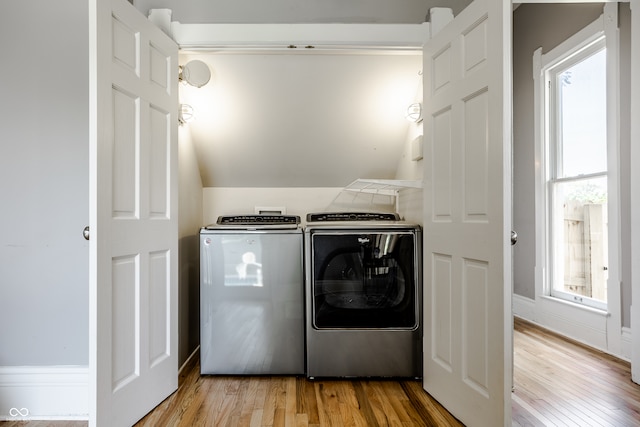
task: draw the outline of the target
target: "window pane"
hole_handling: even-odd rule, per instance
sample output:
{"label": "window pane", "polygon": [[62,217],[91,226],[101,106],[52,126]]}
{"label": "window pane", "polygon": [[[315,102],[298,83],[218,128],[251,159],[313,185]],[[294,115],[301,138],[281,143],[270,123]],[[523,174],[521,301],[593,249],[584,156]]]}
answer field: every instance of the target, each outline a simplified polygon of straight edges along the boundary
{"label": "window pane", "polygon": [[607,258],[607,178],[603,177],[592,179],[563,182],[553,184],[554,204],[553,212],[554,224],[554,290],[574,294],[575,302],[583,302],[581,297],[587,297],[606,302]]}
{"label": "window pane", "polygon": [[602,50],[567,69],[557,75],[557,85],[559,93],[559,112],[561,147],[561,157],[559,166],[558,177],[569,177],[606,171],[607,166],[606,133],[606,51]]}

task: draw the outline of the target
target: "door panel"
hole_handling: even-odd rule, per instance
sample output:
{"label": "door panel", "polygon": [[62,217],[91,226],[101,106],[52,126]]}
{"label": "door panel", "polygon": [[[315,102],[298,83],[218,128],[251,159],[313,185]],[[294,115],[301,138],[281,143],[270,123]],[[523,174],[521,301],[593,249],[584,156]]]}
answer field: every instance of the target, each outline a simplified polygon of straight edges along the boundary
{"label": "door panel", "polygon": [[467,426],[496,426],[511,424],[509,398],[511,357],[510,290],[510,253],[508,232],[510,228],[510,103],[506,100],[510,95],[510,8],[502,2],[476,0],[424,46],[425,161],[424,288],[425,335],[424,340],[424,388]]}
{"label": "door panel", "polygon": [[171,342],[173,341],[170,336],[171,326],[171,308],[170,304],[171,286],[170,273],[171,253],[167,250],[162,250],[149,253],[149,264],[150,268],[149,275],[150,279],[149,300],[149,362],[151,367],[153,367],[171,356]]}
{"label": "door panel", "polygon": [[430,307],[432,311],[431,316],[431,322],[426,324],[432,326],[431,330],[433,334],[430,343],[432,360],[451,373],[453,364],[452,355],[453,350],[452,333],[451,333],[453,325],[451,313],[453,312],[452,301],[452,257],[447,255],[438,254],[434,254],[432,258],[431,268],[432,268],[431,304],[424,307]]}
{"label": "door panel", "polygon": [[138,160],[136,154],[138,148],[136,138],[135,117],[139,115],[138,98],[114,88],[113,93],[113,127],[114,135],[113,140],[112,171],[118,171],[113,175],[112,198],[112,205],[113,217],[124,218],[135,218],[139,215],[136,203],[138,198],[136,180],[136,168]]}
{"label": "door panel", "polygon": [[151,137],[150,158],[150,179],[153,184],[150,189],[149,211],[150,217],[161,219],[169,219],[170,207],[167,203],[171,200],[170,195],[170,185],[171,171],[169,167],[171,149],[170,128],[172,115],[169,112],[163,111],[152,105],[150,108],[150,130],[152,133]]}
{"label": "door panel", "polygon": [[90,87],[91,177],[90,316],[90,426],[131,426],[177,388],[177,246],[178,242],[177,205],[177,45],[124,0],[91,0],[90,5]]}
{"label": "door panel", "polygon": [[489,286],[488,282],[489,266],[488,262],[467,259],[463,259],[462,300],[463,313],[462,346],[462,377],[467,384],[485,397],[489,397],[488,368],[489,364],[488,355],[488,347],[490,339],[488,326],[489,314]]}

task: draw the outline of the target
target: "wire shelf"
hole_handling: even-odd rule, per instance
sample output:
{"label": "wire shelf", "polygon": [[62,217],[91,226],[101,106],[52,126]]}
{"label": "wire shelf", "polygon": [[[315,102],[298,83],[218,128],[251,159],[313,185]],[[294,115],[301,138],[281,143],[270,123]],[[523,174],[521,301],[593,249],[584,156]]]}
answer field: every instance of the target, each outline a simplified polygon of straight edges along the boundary
{"label": "wire shelf", "polygon": [[397,212],[397,197],[400,191],[407,189],[417,189],[422,188],[422,181],[402,180],[358,179],[357,179],[344,188],[334,199],[331,204],[331,207],[338,210],[354,210],[387,211]]}

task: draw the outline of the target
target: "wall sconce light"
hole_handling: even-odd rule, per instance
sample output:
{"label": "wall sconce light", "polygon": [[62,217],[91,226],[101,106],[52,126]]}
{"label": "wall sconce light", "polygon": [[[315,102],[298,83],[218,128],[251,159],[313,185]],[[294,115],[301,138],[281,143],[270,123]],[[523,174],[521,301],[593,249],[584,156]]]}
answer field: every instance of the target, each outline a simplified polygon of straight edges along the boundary
{"label": "wall sconce light", "polygon": [[189,122],[193,120],[194,116],[194,111],[192,106],[188,104],[180,104],[179,106],[178,117],[179,123],[182,125]]}
{"label": "wall sconce light", "polygon": [[413,122],[420,122],[422,119],[422,104],[420,103],[414,103],[408,106],[405,116],[406,119]]}
{"label": "wall sconce light", "polygon": [[211,77],[211,72],[207,64],[199,60],[193,60],[180,67],[179,65],[179,81],[184,82],[192,86],[200,88],[208,83]]}

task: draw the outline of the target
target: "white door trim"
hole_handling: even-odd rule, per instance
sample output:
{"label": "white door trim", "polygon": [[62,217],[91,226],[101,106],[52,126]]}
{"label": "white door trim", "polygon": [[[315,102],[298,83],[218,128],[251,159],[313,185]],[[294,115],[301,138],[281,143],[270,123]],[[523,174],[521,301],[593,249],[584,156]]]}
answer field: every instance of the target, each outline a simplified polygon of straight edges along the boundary
{"label": "white door trim", "polygon": [[631,0],[631,117],[630,146],[631,154],[630,162],[632,166],[630,172],[631,216],[631,261],[632,299],[633,303],[631,307],[631,328],[633,332],[632,353],[632,380],[640,384],[640,168],[636,166],[640,164],[640,112],[640,0]]}

